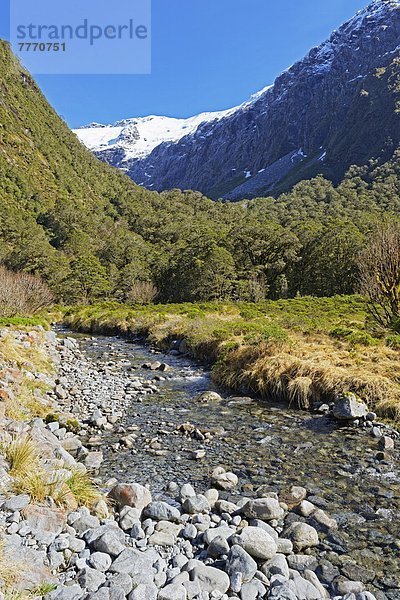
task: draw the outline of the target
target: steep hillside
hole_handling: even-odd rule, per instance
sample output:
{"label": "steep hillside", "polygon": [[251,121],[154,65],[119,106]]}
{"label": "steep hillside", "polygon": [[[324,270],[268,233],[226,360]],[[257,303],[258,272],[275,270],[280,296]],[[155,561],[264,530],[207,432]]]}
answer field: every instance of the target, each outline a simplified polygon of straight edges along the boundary
{"label": "steep hillside", "polygon": [[111,239],[124,238],[122,257],[114,257],[113,263],[117,271],[127,265],[137,253],[146,255],[146,246],[141,237],[130,232],[126,224],[120,217],[115,207],[116,198],[125,198],[133,205],[143,206],[153,194],[136,186],[124,175],[99,161],[79,143],[75,136],[49,105],[32,78],[20,65],[6,42],[0,41],[0,257],[9,267],[42,272],[58,289],[73,290],[76,286],[74,259],[98,274],[98,288],[105,292],[104,274],[98,259],[106,266],[111,262],[105,255]]}
{"label": "steep hillside", "polygon": [[338,184],[351,164],[361,165],[372,159],[387,160],[400,142],[400,118],[395,106],[399,99],[399,89],[392,82],[398,75],[398,63],[392,63],[399,54],[400,24],[400,0],[376,0],[332,34],[330,38],[278,77],[275,83],[249,102],[227,114],[203,123],[180,140],[172,139],[160,144],[147,156],[138,156],[133,146],[117,147],[109,140],[110,147],[96,148],[99,157],[126,170],[134,181],[153,190],[164,190],[173,188],[196,189],[214,199],[222,197],[229,200],[255,197],[285,191],[302,179],[322,174]]}

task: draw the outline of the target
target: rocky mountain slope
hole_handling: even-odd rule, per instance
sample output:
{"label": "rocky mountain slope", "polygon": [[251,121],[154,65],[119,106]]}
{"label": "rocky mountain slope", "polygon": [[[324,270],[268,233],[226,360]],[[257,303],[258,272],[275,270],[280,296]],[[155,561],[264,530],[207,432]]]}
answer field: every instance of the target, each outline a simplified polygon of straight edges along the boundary
{"label": "rocky mountain slope", "polygon": [[[101,133],[103,128],[78,130],[78,135],[100,158],[127,171],[134,181],[152,190],[163,190],[176,187],[199,190],[210,197],[236,200],[285,191],[299,181],[320,173],[338,183],[352,164],[362,165],[372,158],[387,160],[400,142],[399,114],[397,110],[398,90],[392,79],[393,63],[399,55],[400,23],[400,0],[375,0],[335,32],[329,39],[279,76],[274,83],[243,105],[225,113],[202,115],[189,120],[190,125],[186,131],[184,124],[165,133],[170,126],[167,119],[150,144],[140,131],[145,119],[131,120],[118,125],[117,131],[104,127],[105,136],[94,141],[93,132]],[[133,135],[133,143],[126,139]]]}

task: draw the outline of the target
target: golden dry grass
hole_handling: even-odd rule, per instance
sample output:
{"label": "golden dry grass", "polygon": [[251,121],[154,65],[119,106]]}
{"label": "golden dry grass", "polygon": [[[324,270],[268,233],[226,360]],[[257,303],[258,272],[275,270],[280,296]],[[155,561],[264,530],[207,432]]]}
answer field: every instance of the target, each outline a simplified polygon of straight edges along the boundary
{"label": "golden dry grass", "polygon": [[40,459],[36,445],[30,436],[26,436],[13,439],[10,443],[2,444],[1,451],[5,457],[10,466],[10,476],[15,478],[24,477],[30,474],[37,467],[40,462]]}
{"label": "golden dry grass", "polygon": [[103,496],[87,473],[76,470],[72,471],[69,477],[65,479],[65,473],[60,469],[58,477],[58,471],[52,471],[48,470],[35,442],[28,436],[15,439],[8,443],[3,443],[0,448],[0,452],[4,455],[10,467],[9,473],[13,480],[12,489],[16,494],[29,494],[32,503],[43,503],[49,496],[61,507],[73,508],[77,506],[86,506],[90,508]]}
{"label": "golden dry grass", "polygon": [[0,538],[0,579],[2,583],[1,591],[4,596],[4,600],[32,600],[36,598],[44,596],[55,588],[55,585],[47,582],[42,583],[39,587],[30,591],[25,590],[23,591],[19,589],[27,569],[23,561],[15,559],[6,548],[4,540]]}
{"label": "golden dry grass", "polygon": [[91,509],[97,501],[104,498],[104,497],[99,490],[94,484],[88,473],[80,471],[73,471],[71,477],[66,480],[65,484],[67,488],[72,494],[79,506],[86,506]]}
{"label": "golden dry grass", "polygon": [[[49,406],[43,398],[47,388],[45,384],[30,375],[38,372],[46,374],[51,373],[53,369],[52,363],[44,348],[41,344],[43,333],[36,328],[33,338],[29,333],[27,328],[14,326],[0,337],[0,370],[7,370],[14,374],[9,383],[11,394],[4,391],[2,399],[5,403],[5,415],[10,418],[21,421],[29,420],[36,416],[43,417],[49,412]],[[25,344],[17,339],[16,332],[21,330],[26,332]]]}
{"label": "golden dry grass", "polygon": [[265,397],[272,396],[276,399],[296,403],[302,408],[307,408],[312,397],[314,400],[333,399],[336,394],[347,391],[355,392],[374,410],[383,416],[388,416],[396,420],[400,418],[400,371],[399,352],[384,346],[350,348],[344,343],[336,342],[327,336],[319,335],[318,337],[298,336],[290,346],[284,347],[261,345],[256,348],[242,347],[230,353],[229,358],[216,367],[215,374],[217,382],[237,390],[244,385],[254,392]]}

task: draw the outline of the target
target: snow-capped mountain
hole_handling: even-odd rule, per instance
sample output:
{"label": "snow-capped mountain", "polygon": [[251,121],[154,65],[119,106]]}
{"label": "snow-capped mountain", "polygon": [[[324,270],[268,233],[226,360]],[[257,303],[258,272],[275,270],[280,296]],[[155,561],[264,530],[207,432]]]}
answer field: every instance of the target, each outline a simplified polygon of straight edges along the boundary
{"label": "snow-capped mountain", "polygon": [[90,149],[99,152],[106,150],[121,149],[125,151],[125,160],[136,158],[142,158],[148,155],[160,144],[167,141],[176,142],[186,135],[194,133],[201,123],[208,122],[220,119],[233,112],[228,109],[227,111],[204,113],[185,119],[153,115],[144,117],[127,119],[108,125],[94,123],[74,130],[79,139]]}
{"label": "snow-capped mountain", "polygon": [[177,142],[185,136],[195,133],[200,125],[220,120],[251,104],[260,98],[271,86],[269,86],[255,94],[246,102],[234,108],[215,112],[207,112],[185,119],[153,115],[136,118],[128,118],[110,125],[106,125],[93,122],[88,125],[73,130],[80,140],[90,149],[98,153],[106,151],[123,151],[122,163],[134,159],[146,157],[159,145],[165,142]]}
{"label": "snow-capped mountain", "polygon": [[233,200],[274,193],[287,189],[299,180],[321,173],[336,181],[340,180],[351,164],[364,164],[372,158],[385,158],[400,144],[400,118],[398,108],[400,85],[400,0],[375,0],[331,35],[329,39],[309,52],[307,56],[282,73],[271,86],[254,95],[249,101],[233,109],[216,113],[205,113],[185,120],[154,116],[122,121],[111,126],[94,124],[75,131],[80,139],[102,159],[127,171],[135,182],[154,190],[162,190],[176,187],[199,190],[211,197]]}

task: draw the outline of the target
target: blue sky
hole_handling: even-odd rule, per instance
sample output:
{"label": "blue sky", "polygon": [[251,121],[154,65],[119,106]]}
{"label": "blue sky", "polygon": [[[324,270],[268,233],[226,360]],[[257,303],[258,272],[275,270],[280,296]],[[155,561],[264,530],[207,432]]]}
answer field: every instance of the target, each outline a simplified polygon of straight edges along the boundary
{"label": "blue sky", "polygon": [[[108,123],[124,118],[152,114],[186,117],[200,112],[224,109],[240,104],[253,93],[271,83],[279,73],[299,59],[313,46],[321,42],[342,23],[367,4],[366,0],[266,0],[152,0],[152,20],[153,58],[151,75],[111,76],[36,76],[37,80],[48,99],[58,112],[73,127],[93,121]],[[8,38],[7,0],[0,0],[0,37]]]}

